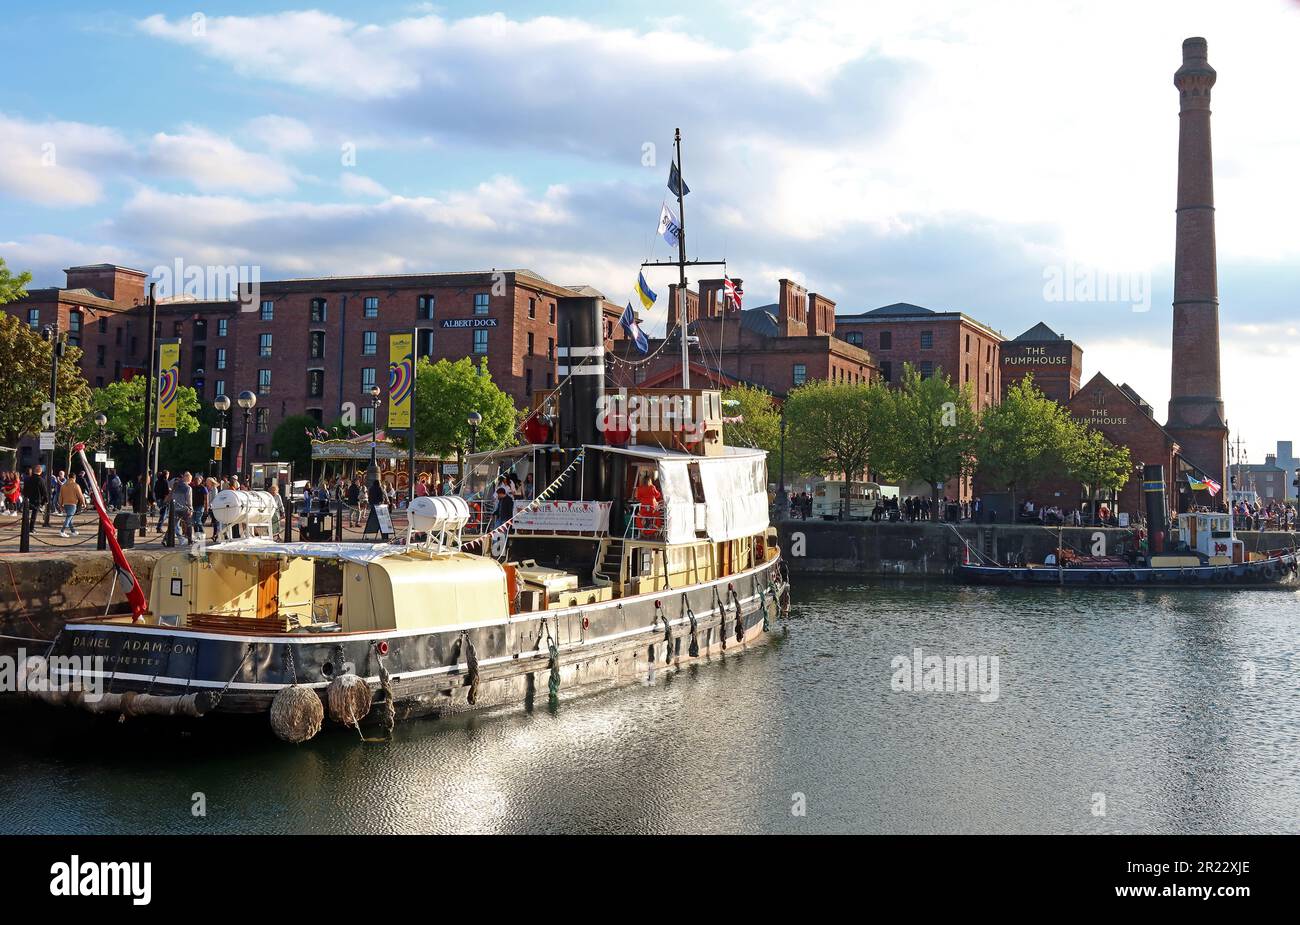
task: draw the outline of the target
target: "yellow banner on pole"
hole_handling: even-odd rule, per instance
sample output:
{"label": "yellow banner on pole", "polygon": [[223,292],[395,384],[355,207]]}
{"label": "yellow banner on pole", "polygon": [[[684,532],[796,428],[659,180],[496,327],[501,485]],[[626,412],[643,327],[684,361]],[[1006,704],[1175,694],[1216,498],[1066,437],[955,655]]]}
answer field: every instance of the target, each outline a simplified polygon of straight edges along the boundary
{"label": "yellow banner on pole", "polygon": [[157,429],[160,434],[172,435],[176,434],[177,422],[179,378],[180,343],[178,339],[159,343],[159,349],[157,407]]}
{"label": "yellow banner on pole", "polygon": [[411,428],[411,410],[415,379],[415,368],[413,344],[413,333],[390,334],[390,358],[388,378],[388,413],[387,424],[388,428],[398,430]]}

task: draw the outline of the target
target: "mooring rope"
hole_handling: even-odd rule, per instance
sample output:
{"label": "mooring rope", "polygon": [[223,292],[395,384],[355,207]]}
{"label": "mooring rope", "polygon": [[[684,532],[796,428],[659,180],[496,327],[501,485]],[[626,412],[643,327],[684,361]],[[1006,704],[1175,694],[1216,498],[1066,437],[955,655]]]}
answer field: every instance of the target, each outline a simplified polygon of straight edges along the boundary
{"label": "mooring rope", "polygon": [[688,655],[691,657],[698,657],[699,653],[698,637],[697,636],[698,626],[696,617],[690,604],[688,593],[683,592],[682,597],[683,616],[689,618],[690,630],[690,642],[688,648]]}

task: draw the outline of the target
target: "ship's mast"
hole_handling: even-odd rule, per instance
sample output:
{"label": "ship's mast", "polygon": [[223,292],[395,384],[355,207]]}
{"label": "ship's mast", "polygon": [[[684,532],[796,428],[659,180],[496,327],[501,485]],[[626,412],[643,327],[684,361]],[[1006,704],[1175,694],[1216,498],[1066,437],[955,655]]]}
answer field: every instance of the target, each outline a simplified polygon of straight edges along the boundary
{"label": "ship's mast", "polygon": [[678,242],[678,255],[676,261],[646,261],[641,266],[677,266],[679,273],[676,301],[677,314],[681,344],[681,372],[683,389],[690,388],[689,353],[686,288],[687,284],[686,265],[725,265],[725,261],[688,260],[686,253],[686,234],[684,212],[685,183],[682,169],[680,128],[676,128],[674,139],[674,163],[678,180],[676,193],[679,225]]}

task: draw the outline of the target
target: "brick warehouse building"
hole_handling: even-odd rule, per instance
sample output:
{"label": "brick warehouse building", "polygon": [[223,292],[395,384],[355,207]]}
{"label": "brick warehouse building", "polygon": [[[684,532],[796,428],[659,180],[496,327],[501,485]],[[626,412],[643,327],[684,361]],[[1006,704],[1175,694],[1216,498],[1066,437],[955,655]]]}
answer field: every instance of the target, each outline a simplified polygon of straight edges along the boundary
{"label": "brick warehouse building", "polygon": [[[692,385],[705,381],[720,388],[742,382],[760,386],[779,398],[808,380],[823,379],[857,383],[874,380],[876,364],[870,352],[835,337],[835,302],[786,279],[779,280],[779,302],[737,312],[725,311],[722,279],[700,280],[698,292],[686,290],[686,312],[690,333],[699,339],[691,348]],[[617,341],[606,370],[610,386],[670,386],[680,382],[680,342],[675,335],[667,345],[661,338],[649,341],[652,359],[644,362],[629,340]],[[676,284],[669,291],[668,331],[672,331],[677,321]]]}
{"label": "brick warehouse building", "polygon": [[1068,403],[1080,389],[1083,350],[1080,346],[1058,334],[1044,323],[1039,323],[1012,340],[1003,342],[1000,351],[1001,396],[1005,396],[1008,389],[1031,374],[1036,387],[1048,397],[1062,404]]}
{"label": "brick warehouse building", "polygon": [[975,410],[981,410],[1001,399],[999,351],[1005,339],[998,332],[960,312],[940,312],[907,303],[896,303],[855,315],[839,315],[836,319],[836,334],[850,344],[869,351],[876,360],[882,380],[893,383],[899,381],[905,363],[911,363],[923,376],[946,374],[956,386],[971,385]]}
{"label": "brick warehouse building", "polygon": [[[531,403],[532,392],[555,386],[556,298],[577,295],[604,297],[589,287],[565,288],[523,269],[504,271],[337,277],[262,282],[246,307],[236,300],[159,300],[157,336],[181,338],[180,382],[195,388],[204,404],[224,393],[233,396],[246,389],[259,394],[251,448],[254,458],[266,458],[273,429],[287,416],[306,413],[327,424],[337,418],[344,402],[356,403],[360,430],[371,425],[370,384],[386,385],[389,335],[419,328],[418,355],[433,358],[484,357],[494,381],[522,407]],[[68,268],[66,288],[37,289],[3,308],[37,328],[53,322],[84,350],[82,373],[94,388],[144,369],[147,362],[147,274],[128,268],[99,265]],[[618,306],[604,302],[605,328],[608,339],[621,337]],[[20,450],[20,465],[34,461],[28,440]]]}

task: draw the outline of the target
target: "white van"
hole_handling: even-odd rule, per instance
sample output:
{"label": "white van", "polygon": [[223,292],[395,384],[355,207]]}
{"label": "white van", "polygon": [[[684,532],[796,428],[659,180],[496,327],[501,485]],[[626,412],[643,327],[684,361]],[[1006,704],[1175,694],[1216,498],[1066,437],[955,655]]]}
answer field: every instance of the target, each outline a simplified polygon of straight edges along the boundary
{"label": "white van", "polygon": [[847,510],[844,509],[843,498],[845,483],[841,481],[822,480],[813,486],[811,512],[812,516],[828,520],[839,519],[842,511],[848,519],[864,520],[869,518],[877,503],[882,497],[881,486],[875,482],[853,481],[849,483],[849,490]]}

